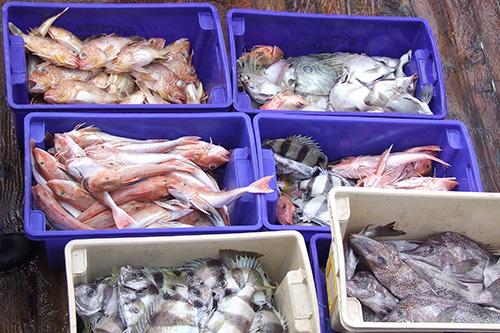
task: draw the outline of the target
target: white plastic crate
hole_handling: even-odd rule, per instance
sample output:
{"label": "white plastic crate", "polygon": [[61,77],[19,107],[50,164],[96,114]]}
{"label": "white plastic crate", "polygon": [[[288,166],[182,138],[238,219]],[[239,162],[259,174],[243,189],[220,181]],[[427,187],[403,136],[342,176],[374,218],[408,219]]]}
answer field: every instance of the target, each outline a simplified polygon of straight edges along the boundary
{"label": "white plastic crate", "polygon": [[405,230],[406,234],[398,239],[424,239],[432,234],[447,231],[455,231],[496,248],[500,248],[500,193],[440,192],[354,188],[338,188],[331,191],[329,195],[329,201],[332,224],[332,245],[326,271],[328,298],[331,320],[336,331],[363,332],[500,332],[500,324],[423,323],[363,322],[361,304],[357,299],[347,296],[345,272],[345,261],[343,245],[343,238],[347,235],[361,231],[367,224],[378,225],[396,221],[396,229]]}
{"label": "white plastic crate", "polygon": [[217,258],[219,249],[228,249],[257,252],[263,255],[260,260],[271,279],[280,284],[275,293],[277,306],[285,317],[290,332],[319,332],[319,315],[314,283],[308,255],[303,237],[296,231],[277,232],[184,236],[133,238],[120,238],[76,240],[69,242],[65,249],[66,270],[68,289],[70,333],[77,333],[74,291],[75,285],[92,281],[99,277],[110,274],[112,267],[125,265],[166,267],[177,266],[194,259],[208,257]]}

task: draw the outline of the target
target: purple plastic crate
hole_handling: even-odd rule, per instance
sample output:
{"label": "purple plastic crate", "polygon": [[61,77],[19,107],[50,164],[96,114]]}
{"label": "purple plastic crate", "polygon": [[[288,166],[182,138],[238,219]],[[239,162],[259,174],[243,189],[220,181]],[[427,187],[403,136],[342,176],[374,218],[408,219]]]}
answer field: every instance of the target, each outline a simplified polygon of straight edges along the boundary
{"label": "purple plastic crate", "polygon": [[31,113],[25,119],[25,153],[24,164],[25,172],[24,229],[30,239],[44,241],[49,262],[52,267],[61,267],[64,261],[64,244],[73,239],[104,237],[122,237],[222,233],[259,231],[262,227],[262,221],[265,217],[263,202],[259,196],[254,194],[246,194],[236,201],[231,216],[232,226],[224,227],[196,227],[186,228],[99,230],[86,231],[72,230],[48,230],[44,214],[33,206],[31,192],[32,180],[29,141],[32,137],[38,147],[45,148],[45,135],[47,131],[51,133],[67,131],[82,123],[91,124],[111,134],[139,139],[158,138],[171,139],[187,135],[196,135],[232,150],[230,160],[225,167],[218,168],[215,176],[224,189],[229,189],[247,185],[258,178],[256,151],[250,118],[246,115],[237,113],[187,114],[135,114],[53,113]]}
{"label": "purple plastic crate", "polygon": [[[207,4],[110,4],[28,3],[12,2],[3,5],[3,32],[5,67],[8,106],[14,112],[18,134],[18,141],[22,142],[23,120],[27,113],[41,111],[87,111],[154,112],[227,111],[231,103],[230,82],[227,56],[221,27],[217,10],[213,5]],[[190,39],[193,52],[193,63],[208,95],[207,104],[195,105],[97,105],[81,104],[57,105],[29,104],[26,73],[26,60],[24,56],[24,43],[21,37],[11,35],[8,28],[8,22],[12,22],[23,31],[37,26],[49,17],[67,7],[71,8],[56,21],[55,25],[69,30],[82,39],[101,33],[115,33],[126,36],[136,35],[147,38],[152,37],[164,37],[168,43],[183,37]]]}
{"label": "purple plastic crate", "polygon": [[326,233],[318,233],[311,238],[309,246],[311,262],[318,301],[321,333],[333,332],[330,325],[330,316],[328,306],[328,301],[326,285],[325,269],[329,254],[330,246],[332,239],[331,235]]}
{"label": "purple plastic crate", "polygon": [[414,51],[412,59],[404,69],[407,74],[418,73],[417,95],[420,91],[423,84],[430,84],[434,85],[434,95],[429,105],[434,115],[419,115],[398,113],[336,112],[286,111],[296,114],[312,114],[340,116],[356,116],[409,118],[444,119],[447,113],[444,82],[438,50],[430,27],[426,19],[411,17],[393,17],[325,15],[235,9],[228,12],[227,18],[233,90],[233,105],[235,110],[248,113],[262,112],[261,110],[252,108],[250,96],[245,91],[238,90],[236,61],[243,52],[257,45],[277,45],[284,51],[286,57],[326,52],[349,52],[364,53],[374,56],[386,56],[398,58],[410,49]]}
{"label": "purple plastic crate", "polygon": [[[479,170],[470,137],[464,124],[458,121],[448,120],[386,119],[379,119],[355,117],[301,116],[279,113],[261,113],[255,117],[253,121],[259,161],[259,170],[262,176],[275,174],[275,165],[272,153],[269,149],[262,149],[261,142],[266,139],[275,139],[299,134],[312,137],[318,142],[327,156],[330,163],[348,156],[380,154],[393,144],[392,152],[397,152],[416,146],[436,144],[441,146],[442,152],[437,156],[452,165],[447,168],[434,163],[435,174],[439,177],[456,177],[459,184],[456,190],[460,191],[483,192]],[[276,221],[276,204],[279,197],[277,191],[265,195],[267,211],[267,218],[264,222],[264,227],[269,230],[299,230],[307,241],[315,232],[330,232],[330,227],[312,226],[283,226]],[[274,179],[271,185],[276,190],[277,185]]]}

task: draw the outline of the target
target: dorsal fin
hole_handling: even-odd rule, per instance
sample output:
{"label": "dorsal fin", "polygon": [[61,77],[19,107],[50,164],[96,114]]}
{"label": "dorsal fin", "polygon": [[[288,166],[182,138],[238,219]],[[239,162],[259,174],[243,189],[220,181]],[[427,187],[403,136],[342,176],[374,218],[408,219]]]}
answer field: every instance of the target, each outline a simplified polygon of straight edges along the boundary
{"label": "dorsal fin", "polygon": [[307,147],[321,151],[321,148],[319,144],[312,138],[307,136],[299,135],[293,135],[286,138],[290,140],[295,143],[307,146]]}

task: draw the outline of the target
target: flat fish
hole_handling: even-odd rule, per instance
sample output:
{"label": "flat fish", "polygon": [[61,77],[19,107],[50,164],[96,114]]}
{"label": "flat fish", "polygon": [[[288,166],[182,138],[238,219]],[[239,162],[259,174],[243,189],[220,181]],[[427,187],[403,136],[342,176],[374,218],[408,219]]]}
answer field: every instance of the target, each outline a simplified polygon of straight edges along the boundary
{"label": "flat fish", "polygon": [[285,138],[270,140],[264,140],[263,146],[270,149],[275,153],[292,160],[303,163],[311,167],[319,166],[320,167],[325,168],[328,162],[328,157],[322,152],[318,143],[312,139],[312,138],[300,135],[295,135]]}
{"label": "flat fish", "polygon": [[334,86],[337,76],[335,71],[330,67],[317,60],[316,58],[309,56],[302,56],[290,58],[288,60],[295,69],[295,92],[305,96],[310,95],[328,96],[332,87]]}

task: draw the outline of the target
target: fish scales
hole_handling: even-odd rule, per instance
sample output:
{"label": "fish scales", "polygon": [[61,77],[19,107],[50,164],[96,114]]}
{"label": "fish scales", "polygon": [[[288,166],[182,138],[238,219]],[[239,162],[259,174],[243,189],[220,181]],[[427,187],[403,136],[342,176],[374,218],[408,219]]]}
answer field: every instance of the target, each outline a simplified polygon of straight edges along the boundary
{"label": "fish scales", "polygon": [[303,163],[311,167],[318,166],[325,167],[328,162],[328,158],[326,156],[320,149],[317,143],[310,138],[301,136],[291,136],[291,137],[272,140],[264,140],[264,146],[272,149],[275,153],[292,160]]}

